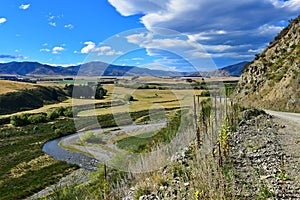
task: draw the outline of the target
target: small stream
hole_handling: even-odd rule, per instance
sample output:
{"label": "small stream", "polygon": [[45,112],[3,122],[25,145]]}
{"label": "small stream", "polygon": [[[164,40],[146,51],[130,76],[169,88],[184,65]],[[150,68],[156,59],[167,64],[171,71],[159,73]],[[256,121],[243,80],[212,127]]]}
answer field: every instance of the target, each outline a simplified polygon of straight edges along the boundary
{"label": "small stream", "polygon": [[71,135],[70,135],[49,141],[45,143],[42,149],[45,153],[53,157],[58,160],[65,161],[68,163],[74,164],[78,165],[78,166],[89,170],[96,171],[97,169],[96,165],[100,162],[100,161],[94,158],[92,158],[83,153],[69,151],[59,146],[59,142],[62,140],[75,135],[79,135],[76,133]]}

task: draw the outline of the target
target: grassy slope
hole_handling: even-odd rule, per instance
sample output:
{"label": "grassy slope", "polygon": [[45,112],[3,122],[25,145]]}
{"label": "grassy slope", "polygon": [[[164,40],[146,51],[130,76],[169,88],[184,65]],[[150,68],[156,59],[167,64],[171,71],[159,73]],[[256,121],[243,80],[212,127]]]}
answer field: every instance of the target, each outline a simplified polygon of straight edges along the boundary
{"label": "grassy slope", "polygon": [[1,160],[0,165],[1,170],[0,173],[0,199],[19,199],[24,198],[37,192],[49,185],[55,183],[62,177],[69,173],[77,167],[54,159],[46,155],[42,150],[42,146],[47,141],[60,136],[55,133],[54,129],[61,129],[61,135],[69,134],[69,133],[74,132],[74,126],[72,120],[58,120],[52,124],[50,123],[45,123],[37,125],[30,125],[18,128],[7,126],[0,126],[0,156]]}
{"label": "grassy slope", "polygon": [[10,92],[15,92],[21,90],[28,89],[32,89],[36,87],[36,85],[35,84],[27,83],[12,81],[4,80],[0,80],[0,86],[1,84],[0,90],[0,94],[4,94]]}
{"label": "grassy slope", "polygon": [[0,103],[1,105],[0,110],[0,114],[8,114],[26,110],[36,109],[37,108],[42,107],[47,104],[51,104],[59,102],[66,100],[68,95],[65,92],[62,88],[58,87],[53,87],[35,86],[34,88],[28,89],[20,90],[16,92],[10,92],[3,94],[0,95]]}

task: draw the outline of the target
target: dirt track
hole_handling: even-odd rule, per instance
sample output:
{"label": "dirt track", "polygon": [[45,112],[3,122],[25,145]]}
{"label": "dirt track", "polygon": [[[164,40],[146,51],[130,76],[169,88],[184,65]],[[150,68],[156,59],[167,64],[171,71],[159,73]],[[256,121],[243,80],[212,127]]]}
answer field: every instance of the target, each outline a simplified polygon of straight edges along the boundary
{"label": "dirt track", "polygon": [[266,112],[274,117],[274,122],[278,123],[281,127],[279,130],[278,135],[279,143],[281,144],[283,152],[285,153],[285,157],[286,163],[285,165],[287,174],[292,180],[294,180],[297,185],[300,186],[300,114],[296,113],[281,112],[266,110]]}

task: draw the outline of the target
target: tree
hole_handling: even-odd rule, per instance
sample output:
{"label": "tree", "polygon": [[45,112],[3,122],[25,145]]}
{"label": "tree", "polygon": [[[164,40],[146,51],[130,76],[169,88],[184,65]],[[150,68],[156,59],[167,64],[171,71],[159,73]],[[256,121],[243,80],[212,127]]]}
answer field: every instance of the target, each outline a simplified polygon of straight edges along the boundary
{"label": "tree", "polygon": [[101,84],[99,82],[96,87],[95,95],[95,99],[103,99],[106,94],[107,94],[107,90],[103,88]]}

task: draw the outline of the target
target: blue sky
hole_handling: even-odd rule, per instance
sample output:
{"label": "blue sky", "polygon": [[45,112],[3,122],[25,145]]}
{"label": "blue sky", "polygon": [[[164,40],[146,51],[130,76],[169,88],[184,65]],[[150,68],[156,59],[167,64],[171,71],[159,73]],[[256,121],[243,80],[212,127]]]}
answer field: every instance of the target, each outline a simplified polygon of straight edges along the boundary
{"label": "blue sky", "polygon": [[157,69],[189,71],[213,69],[246,60],[252,60],[255,54],[260,53],[287,24],[289,19],[294,18],[300,14],[300,0],[249,0],[245,1],[235,0],[224,1],[220,0],[167,0],[163,1],[151,0],[92,0],[78,1],[56,0],[0,0],[0,62],[21,61],[35,61],[55,65],[67,66],[97,60],[122,65],[132,65]]}

